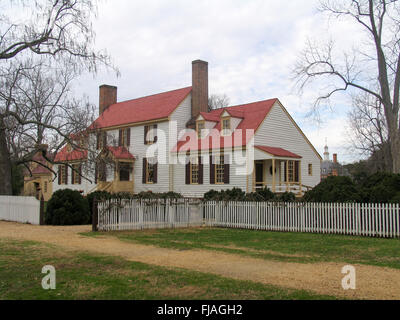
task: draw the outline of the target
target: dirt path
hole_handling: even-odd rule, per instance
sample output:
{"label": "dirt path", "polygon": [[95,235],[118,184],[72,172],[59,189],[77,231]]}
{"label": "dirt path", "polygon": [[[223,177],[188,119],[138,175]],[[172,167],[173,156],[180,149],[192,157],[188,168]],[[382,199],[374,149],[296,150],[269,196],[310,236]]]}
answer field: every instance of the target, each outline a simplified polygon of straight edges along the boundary
{"label": "dirt path", "polygon": [[214,274],[236,279],[247,280],[289,288],[309,290],[320,294],[333,295],[339,297],[362,299],[400,299],[400,270],[373,266],[355,265],[357,272],[357,290],[344,291],[341,286],[342,277],[341,270],[345,264],[333,263],[327,263],[307,264],[280,262],[257,259],[231,254],[201,250],[194,250],[182,251],[122,242],[117,239],[105,237],[93,238],[80,236],[78,233],[91,231],[89,226],[69,227],[43,227],[4,222],[0,222],[0,238],[4,238],[39,241],[56,245],[71,250],[88,251],[110,255],[120,256],[128,260],[169,267],[177,267]]}

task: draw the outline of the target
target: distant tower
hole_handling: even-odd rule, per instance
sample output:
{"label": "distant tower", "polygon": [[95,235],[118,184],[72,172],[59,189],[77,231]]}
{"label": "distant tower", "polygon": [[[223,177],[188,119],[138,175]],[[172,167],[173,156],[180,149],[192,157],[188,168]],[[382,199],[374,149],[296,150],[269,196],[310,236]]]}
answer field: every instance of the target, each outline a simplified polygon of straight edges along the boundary
{"label": "distant tower", "polygon": [[326,141],[326,145],[324,151],[325,149],[324,156],[324,161],[330,161],[330,156],[329,149],[327,143],[327,138]]}

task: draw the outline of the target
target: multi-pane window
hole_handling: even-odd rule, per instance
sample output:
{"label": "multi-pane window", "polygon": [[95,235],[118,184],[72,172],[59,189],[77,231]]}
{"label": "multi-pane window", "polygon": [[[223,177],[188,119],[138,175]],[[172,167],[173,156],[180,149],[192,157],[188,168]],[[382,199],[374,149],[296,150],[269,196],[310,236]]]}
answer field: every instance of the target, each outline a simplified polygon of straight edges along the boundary
{"label": "multi-pane window", "polygon": [[224,172],[225,166],[225,162],[224,155],[220,155],[218,159],[217,157],[217,162],[215,166],[215,171],[216,183],[219,184],[223,184],[224,182],[225,170]]}
{"label": "multi-pane window", "polygon": [[79,164],[75,164],[73,165],[72,166],[72,184],[80,184],[80,173],[79,175],[80,170],[80,166]]}
{"label": "multi-pane window", "polygon": [[196,126],[197,126],[196,130],[197,132],[198,138],[202,138],[202,130],[206,129],[205,128],[205,123],[204,121],[200,121],[198,122],[197,122]]}
{"label": "multi-pane window", "polygon": [[119,173],[120,181],[130,181],[131,164],[129,163],[119,163]]}
{"label": "multi-pane window", "polygon": [[295,176],[294,171],[294,161],[289,161],[288,164],[288,182],[295,182],[294,179]]}
{"label": "multi-pane window", "polygon": [[148,126],[144,126],[144,141],[146,145],[153,144],[157,142],[157,138],[156,133],[157,129],[157,125],[146,125]]}
{"label": "multi-pane window", "polygon": [[199,165],[198,158],[192,158],[190,162],[190,164],[191,184],[199,184]]}
{"label": "multi-pane window", "polygon": [[128,147],[130,146],[130,130],[129,128],[127,129],[121,129],[119,132],[119,146],[123,146]]}
{"label": "multi-pane window", "polygon": [[60,170],[60,180],[61,184],[66,185],[68,183],[67,180],[67,171],[68,169],[66,165],[61,165]]}
{"label": "multi-pane window", "polygon": [[153,183],[154,183],[155,179],[154,180],[155,174],[155,164],[151,163],[151,161],[149,161],[147,162],[146,179],[146,183],[150,184]]}
{"label": "multi-pane window", "polygon": [[308,167],[308,175],[311,176],[313,175],[313,168],[312,164],[309,164]]}
{"label": "multi-pane window", "polygon": [[101,132],[97,134],[97,144],[96,142],[97,150],[98,150],[102,149],[107,146],[107,133],[105,132]]}
{"label": "multi-pane window", "polygon": [[294,183],[295,183],[299,182],[300,174],[300,162],[298,161],[288,161],[286,162],[285,163],[285,182]]}
{"label": "multi-pane window", "polygon": [[225,135],[229,135],[231,132],[231,122],[230,118],[226,118],[222,120],[222,134]]}
{"label": "multi-pane window", "polygon": [[48,182],[46,181],[44,181],[44,193],[47,193],[48,187]]}

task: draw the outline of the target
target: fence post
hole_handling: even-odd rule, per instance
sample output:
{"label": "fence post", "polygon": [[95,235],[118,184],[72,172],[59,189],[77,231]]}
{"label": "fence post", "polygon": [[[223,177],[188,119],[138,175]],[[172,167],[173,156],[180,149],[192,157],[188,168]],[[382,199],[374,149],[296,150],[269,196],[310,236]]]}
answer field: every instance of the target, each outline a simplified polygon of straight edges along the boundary
{"label": "fence post", "polygon": [[98,207],[97,200],[95,197],[93,201],[92,216],[92,232],[97,232],[98,230]]}
{"label": "fence post", "polygon": [[44,214],[45,216],[44,209],[44,199],[42,194],[40,201],[40,206],[39,221],[39,225],[41,226],[45,225],[45,218]]}

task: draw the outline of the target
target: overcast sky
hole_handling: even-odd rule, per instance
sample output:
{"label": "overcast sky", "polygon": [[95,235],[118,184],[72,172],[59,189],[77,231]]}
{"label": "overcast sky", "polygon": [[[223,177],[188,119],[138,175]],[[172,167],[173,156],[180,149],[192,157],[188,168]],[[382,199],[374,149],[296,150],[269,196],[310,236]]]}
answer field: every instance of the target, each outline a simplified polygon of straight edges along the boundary
{"label": "overcast sky", "polygon": [[318,0],[295,0],[287,1],[265,0],[196,0],[148,0],[144,1],[130,0],[110,0],[100,3],[98,17],[94,22],[97,49],[107,49],[122,74],[118,79],[113,72],[101,72],[95,77],[82,77],[76,88],[77,93],[88,95],[92,102],[98,104],[98,87],[102,84],[118,85],[118,102],[191,85],[191,61],[200,59],[208,61],[210,94],[226,94],[233,105],[275,98],[280,99],[322,156],[326,137],[331,153],[338,153],[340,161],[350,162],[358,157],[346,148],[346,126],[349,101],[344,94],[331,101],[335,111],[321,110],[322,123],[315,122],[308,114],[318,87],[308,89],[301,97],[295,89],[291,71],[299,54],[304,47],[306,39],[339,38],[342,46],[353,45],[360,31],[348,23],[333,21],[316,11]]}

